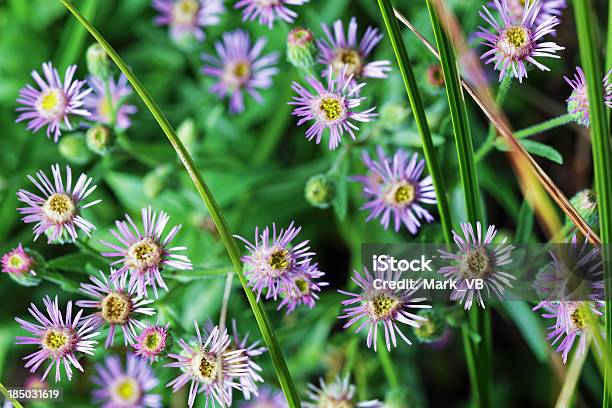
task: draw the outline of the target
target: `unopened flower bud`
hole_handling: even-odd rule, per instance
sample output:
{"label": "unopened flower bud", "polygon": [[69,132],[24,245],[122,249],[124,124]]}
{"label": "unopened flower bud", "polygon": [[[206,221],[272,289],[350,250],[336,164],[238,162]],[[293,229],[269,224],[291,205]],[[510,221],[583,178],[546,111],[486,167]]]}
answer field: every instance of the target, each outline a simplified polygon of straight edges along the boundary
{"label": "unopened flower bud", "polygon": [[99,78],[104,79],[108,78],[110,74],[110,60],[108,55],[102,46],[98,43],[94,43],[87,49],[86,56],[87,66],[90,74]]}
{"label": "unopened flower bud", "polygon": [[145,175],[143,182],[144,186],[144,191],[148,198],[154,198],[158,196],[161,191],[167,186],[170,181],[170,176],[173,170],[173,166],[169,165],[162,165],[154,169]]}
{"label": "unopened flower bud", "polygon": [[309,29],[297,27],[289,32],[287,42],[287,58],[290,63],[297,68],[304,69],[309,69],[314,66],[315,60],[315,54],[314,37],[312,33]]}
{"label": "unopened flower bud", "polygon": [[597,205],[597,200],[595,191],[588,189],[586,189],[579,192],[571,198],[570,202],[580,215],[590,226],[596,230],[599,228]]}
{"label": "unopened flower bud", "polygon": [[427,318],[427,320],[420,323],[419,327],[413,329],[416,338],[422,343],[431,343],[440,339],[444,334],[447,328],[445,317],[436,309],[424,309],[417,314],[421,316]]}
{"label": "unopened flower bud", "polygon": [[81,165],[87,163],[92,157],[92,153],[88,150],[85,139],[81,133],[75,133],[62,137],[59,142],[58,147],[60,154],[70,162]]}
{"label": "unopened flower bud", "polygon": [[107,126],[100,124],[90,128],[87,132],[86,137],[86,143],[88,148],[93,152],[99,155],[104,155],[108,153],[113,145],[115,140],[114,135],[111,129]]}
{"label": "unopened flower bud", "polygon": [[305,199],[313,206],[319,208],[328,208],[333,200],[335,193],[335,186],[332,180],[322,174],[311,177],[306,183],[305,188]]}

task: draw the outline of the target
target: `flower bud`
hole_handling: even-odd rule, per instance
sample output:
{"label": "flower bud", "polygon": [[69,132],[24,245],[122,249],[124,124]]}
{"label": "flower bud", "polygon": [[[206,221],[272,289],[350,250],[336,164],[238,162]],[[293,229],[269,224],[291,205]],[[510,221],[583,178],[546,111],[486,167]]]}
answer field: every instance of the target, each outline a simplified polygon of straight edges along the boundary
{"label": "flower bud", "polygon": [[570,202],[580,215],[592,228],[597,229],[599,227],[598,223],[597,200],[595,191],[588,189],[586,189],[579,192],[573,197],[571,198]]}
{"label": "flower bud", "polygon": [[42,281],[38,272],[44,269],[44,258],[38,253],[27,248],[24,249],[20,243],[18,246],[1,257],[1,268],[2,272],[7,273],[12,280],[23,286],[36,286]]}
{"label": "flower bud", "polygon": [[93,152],[99,155],[104,155],[108,153],[113,145],[115,140],[114,134],[109,127],[101,124],[99,124],[90,128],[87,132],[86,137],[86,143],[88,148]]}
{"label": "flower bud", "polygon": [[93,43],[88,49],[86,53],[87,66],[90,74],[97,77],[101,79],[107,79],[110,74],[110,60],[108,55],[102,46],[97,43]]}
{"label": "flower bud", "polygon": [[302,69],[309,69],[313,67],[315,63],[315,54],[314,37],[312,33],[309,29],[298,27],[289,32],[287,40],[287,58],[290,63],[297,68]]}
{"label": "flower bud", "polygon": [[415,336],[420,343],[431,343],[440,339],[444,334],[447,328],[445,317],[436,309],[424,309],[417,314],[428,319],[425,321],[421,322],[420,327],[413,329]]}
{"label": "flower bud", "polygon": [[73,163],[81,165],[87,163],[92,157],[92,153],[88,150],[85,139],[81,133],[75,133],[62,137],[59,142],[58,148],[61,155],[68,160]]}
{"label": "flower bud", "polygon": [[402,104],[394,103],[386,103],[382,108],[380,112],[380,117],[379,122],[385,129],[392,130],[396,129],[402,125],[408,117],[409,111]]}
{"label": "flower bud", "polygon": [[313,206],[319,208],[328,208],[333,200],[335,193],[335,186],[332,180],[323,174],[319,174],[311,177],[306,183],[305,188],[305,199]]}

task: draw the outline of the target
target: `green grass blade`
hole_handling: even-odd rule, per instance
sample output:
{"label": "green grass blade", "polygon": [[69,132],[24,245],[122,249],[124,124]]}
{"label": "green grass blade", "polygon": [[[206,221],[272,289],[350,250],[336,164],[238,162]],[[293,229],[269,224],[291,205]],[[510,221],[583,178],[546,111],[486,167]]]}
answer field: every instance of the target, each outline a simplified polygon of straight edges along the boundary
{"label": "green grass blade", "polygon": [[437,198],[437,204],[442,228],[445,234],[445,238],[447,242],[452,242],[452,226],[448,201],[439,164],[423,106],[409,58],[401,36],[399,26],[395,17],[390,0],[378,0],[378,2],[391,43],[396,56],[398,65],[408,96],[410,104],[421,139],[424,153],[428,169],[432,179]]}
{"label": "green grass blade", "polygon": [[[609,267],[610,252],[609,248],[612,238],[612,155],[606,110],[605,110],[603,97],[601,59],[598,53],[597,20],[594,15],[591,1],[585,0],[574,0],[574,8],[581,61],[587,84],[588,108],[590,120],[590,132],[592,148],[594,172],[594,183],[597,194],[598,213],[600,225],[600,236],[604,251],[606,307],[605,320],[606,344],[608,356],[609,355],[612,335],[612,304],[608,300],[612,294],[612,272]],[[612,382],[612,371],[606,366],[604,377],[604,408],[612,405],[608,391]]]}
{"label": "green grass blade", "polygon": [[[473,224],[479,221],[483,221],[483,214],[474,158],[474,153],[465,100],[459,74],[455,50],[439,19],[434,5],[428,0],[427,4],[445,81],[445,88],[450,110],[453,129],[455,137],[460,176],[465,199],[468,221]],[[469,313],[471,326],[480,336],[482,341],[478,343],[472,342],[473,353],[476,360],[477,384],[471,384],[473,388],[478,387],[478,393],[472,392],[475,399],[479,397],[477,404],[482,407],[491,407],[490,379],[492,375],[491,368],[491,355],[490,314],[488,310],[480,311],[476,305]]]}
{"label": "green grass blade", "polygon": [[99,32],[83,17],[69,0],[60,0],[64,5],[79,21],[101,45],[125,75],[154,117],[172,145],[178,156],[191,178],[193,183],[205,204],[214,222],[245,292],[273,362],[279,382],[291,408],[299,408],[301,405],[290,374],[274,331],[268,316],[262,304],[257,302],[254,294],[249,288],[242,269],[239,250],[223,215],[207,185],[188,152],[176,134],[170,123],[148,92],[123,60]]}

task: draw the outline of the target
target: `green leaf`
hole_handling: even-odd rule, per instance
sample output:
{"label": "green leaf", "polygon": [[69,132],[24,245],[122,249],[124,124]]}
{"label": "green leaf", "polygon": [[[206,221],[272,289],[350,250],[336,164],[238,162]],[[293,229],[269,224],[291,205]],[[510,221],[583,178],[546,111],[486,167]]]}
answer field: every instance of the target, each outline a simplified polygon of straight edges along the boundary
{"label": "green leaf", "polygon": [[346,155],[339,165],[337,173],[333,177],[335,184],[335,193],[332,205],[339,220],[343,221],[346,217],[348,205],[348,200],[347,183],[349,164],[349,155]]}
{"label": "green leaf", "polygon": [[[520,139],[519,141],[527,151],[533,154],[538,156],[543,157],[554,162],[558,164],[563,164],[563,159],[561,155],[557,150],[552,147],[545,144],[528,139]],[[501,139],[497,139],[495,142],[495,146],[498,150],[503,151],[510,151],[505,141]]]}
{"label": "green leaf", "polygon": [[514,322],[537,359],[541,362],[547,362],[547,356],[548,344],[538,318],[537,314],[533,312],[526,302],[522,301],[506,301],[501,303],[509,316]]}
{"label": "green leaf", "polygon": [[534,214],[533,210],[531,206],[526,199],[521,206],[518,217],[517,226],[515,237],[515,242],[520,243],[527,243],[531,241],[532,234],[533,230],[534,218]]}
{"label": "green leaf", "polygon": [[184,283],[206,279],[219,278],[225,276],[233,271],[231,266],[225,266],[223,267],[209,268],[199,269],[191,271],[175,271],[167,273],[163,276],[166,278],[178,281]]}
{"label": "green leaf", "polygon": [[56,269],[80,273],[87,273],[86,266],[88,263],[99,269],[104,269],[108,266],[103,262],[95,257],[84,253],[78,252],[80,253],[74,253],[58,257],[47,261],[47,266]]}

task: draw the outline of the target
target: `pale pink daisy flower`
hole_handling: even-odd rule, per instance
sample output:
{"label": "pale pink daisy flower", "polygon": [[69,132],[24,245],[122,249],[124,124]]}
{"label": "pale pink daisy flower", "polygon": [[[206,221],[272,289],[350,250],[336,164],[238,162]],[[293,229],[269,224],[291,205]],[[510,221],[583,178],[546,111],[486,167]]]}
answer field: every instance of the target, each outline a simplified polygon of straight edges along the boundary
{"label": "pale pink daisy flower", "polygon": [[251,21],[257,18],[259,23],[259,24],[266,25],[271,29],[275,20],[282,20],[288,23],[293,23],[298,14],[286,6],[291,5],[299,6],[306,3],[310,0],[238,0],[234,6],[237,9],[243,8],[242,16],[244,21]]}

